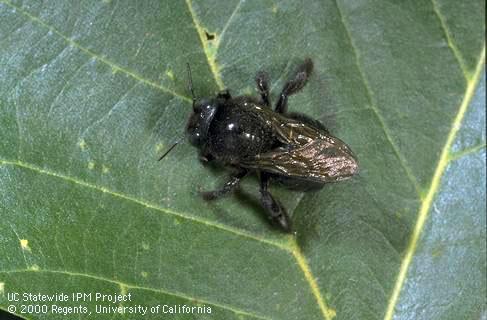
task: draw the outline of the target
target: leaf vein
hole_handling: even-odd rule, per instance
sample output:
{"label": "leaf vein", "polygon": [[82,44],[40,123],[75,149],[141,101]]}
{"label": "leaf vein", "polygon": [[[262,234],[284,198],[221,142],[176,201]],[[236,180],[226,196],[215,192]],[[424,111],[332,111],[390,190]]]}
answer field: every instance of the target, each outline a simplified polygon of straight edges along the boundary
{"label": "leaf vein", "polygon": [[180,218],[202,224],[243,237],[273,246],[285,251],[290,252],[293,250],[287,245],[277,241],[264,238],[252,233],[219,223],[187,214],[173,211],[142,199],[138,199],[132,196],[114,191],[98,185],[69,176],[58,173],[45,169],[40,168],[34,165],[20,161],[12,161],[0,159],[0,165],[9,165],[33,171],[39,174],[42,174],[57,178],[94,190],[111,195],[112,196],[136,203],[142,206],[170,215],[180,217]]}
{"label": "leaf vein", "polygon": [[123,103],[125,100],[129,95],[137,86],[140,82],[135,82],[135,84],[128,89],[124,94],[122,94],[112,106],[108,112],[107,112],[101,117],[86,127],[80,135],[81,138],[84,138],[89,131],[93,128],[100,124],[105,120],[109,118],[121,103]]}
{"label": "leaf vein", "polygon": [[316,300],[324,319],[329,320],[333,319],[335,315],[335,311],[328,306],[324,298],[321,293],[317,282],[306,259],[299,246],[294,238],[291,242],[292,249],[292,253],[303,273],[305,278],[309,285],[312,293]]}
{"label": "leaf vein", "polygon": [[60,98],[64,91],[68,86],[74,78],[80,71],[83,67],[91,61],[93,61],[91,59],[87,59],[87,60],[74,70],[73,74],[67,80],[62,76],[64,83],[62,87],[56,95],[52,101],[49,106],[49,110],[47,114],[47,118],[49,119],[51,115],[52,111],[53,108],[58,99]]}
{"label": "leaf vein", "polygon": [[449,160],[450,162],[458,160],[462,158],[471,154],[476,153],[481,150],[486,148],[486,144],[484,142],[483,144],[477,145],[449,155]]}
{"label": "leaf vein", "polygon": [[485,58],[485,44],[484,44],[473,78],[468,83],[465,94],[450,130],[445,144],[443,148],[430,185],[428,192],[419,209],[417,221],[401,264],[400,270],[386,310],[384,320],[392,320],[397,302],[406,278],[408,271],[416,250],[424,226],[427,219],[436,194],[440,186],[441,178],[449,163],[449,156],[450,150],[470,103],[475,93],[475,89],[483,69]]}
{"label": "leaf vein", "polygon": [[422,199],[421,193],[421,189],[416,178],[412,172],[411,168],[407,165],[407,161],[399,151],[392,138],[386,125],[384,120],[381,115],[374,101],[372,91],[367,81],[363,70],[362,70],[358,52],[355,46],[350,32],[347,26],[346,22],[339,5],[338,0],[334,0],[338,13],[353,52],[354,53],[356,65],[361,79],[364,85],[365,90],[372,110],[374,114],[378,120],[381,127],[387,140],[392,148],[394,153],[398,159],[400,164],[405,171],[406,175],[408,179],[415,189],[419,199]]}
{"label": "leaf vein", "polygon": [[467,82],[471,79],[471,74],[468,69],[466,65],[465,61],[461,53],[458,48],[455,44],[453,40],[449,29],[443,16],[440,11],[438,4],[436,0],[431,0],[432,2],[433,10],[439,21],[447,41],[447,43],[459,65]]}
{"label": "leaf vein", "polygon": [[219,36],[218,35],[218,39],[215,45],[215,55],[216,55],[220,45],[221,41],[223,38],[226,32],[226,31],[231,24],[236,14],[239,10],[243,1],[244,0],[239,0],[238,4],[235,7],[232,13],[222,29]]}
{"label": "leaf vein", "polygon": [[[9,223],[10,227],[16,236],[19,242],[20,244],[21,242],[21,238],[15,228],[11,223]],[[21,250],[23,256],[24,262],[26,266],[27,270],[29,267],[29,265],[28,265],[24,250],[22,247],[18,248]]]}
{"label": "leaf vein", "polygon": [[0,0],[0,2],[5,4],[15,9],[23,15],[32,21],[33,21],[56,34],[69,44],[77,48],[84,53],[109,66],[115,70],[119,70],[124,73],[133,78],[145,84],[160,90],[164,92],[175,96],[185,101],[189,102],[193,101],[191,99],[172,90],[143,77],[135,72],[128,69],[119,65],[105,57],[89,49],[84,47],[80,44],[67,36],[55,28],[39,18],[31,14],[20,7],[17,6],[6,0]]}
{"label": "leaf vein", "polygon": [[334,315],[334,311],[327,306],[319,290],[319,288],[305,258],[294,238],[289,242],[284,244],[276,241],[263,238],[245,231],[244,231],[215,222],[207,220],[181,213],[176,212],[159,206],[155,204],[126,195],[82,180],[43,169],[27,163],[19,161],[14,161],[0,160],[0,165],[9,165],[33,171],[40,174],[44,174],[50,176],[74,183],[78,185],[105,193],[115,197],[121,198],[160,212],[212,227],[240,236],[271,245],[289,253],[296,259],[296,262],[302,271],[309,285],[313,295],[316,299],[320,309],[327,320],[331,320]]}
{"label": "leaf vein", "polygon": [[202,46],[203,51],[207,59],[208,64],[213,75],[216,83],[220,90],[224,90],[224,85],[219,71],[220,69],[216,62],[214,54],[211,54],[206,41],[204,31],[194,10],[192,6],[191,0],[186,0],[186,3],[195,28],[200,39]]}
{"label": "leaf vein", "polygon": [[125,283],[120,281],[86,273],[81,273],[58,270],[49,270],[43,269],[39,270],[23,269],[18,269],[16,270],[6,270],[0,271],[0,273],[5,273],[9,274],[16,273],[32,273],[30,272],[44,273],[59,274],[72,277],[82,277],[107,282],[118,285],[120,288],[132,289],[149,291],[161,294],[168,295],[193,302],[197,301],[202,303],[207,304],[242,315],[253,317],[258,319],[271,320],[269,317],[252,313],[247,311],[235,308],[231,306],[190,296],[181,292],[169,291],[162,289],[148,287]]}

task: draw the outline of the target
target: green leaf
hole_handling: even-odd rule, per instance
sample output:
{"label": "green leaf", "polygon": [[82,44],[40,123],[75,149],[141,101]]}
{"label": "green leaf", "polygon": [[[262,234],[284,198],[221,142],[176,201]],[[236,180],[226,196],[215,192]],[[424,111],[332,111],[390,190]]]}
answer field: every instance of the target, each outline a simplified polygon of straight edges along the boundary
{"label": "green leaf", "polygon": [[[0,309],[17,306],[16,314],[29,319],[79,319],[79,314],[53,314],[50,301],[48,314],[21,313],[21,305],[40,302],[9,301],[10,293],[92,293],[92,301],[57,302],[59,306],[85,306],[95,315],[95,306],[178,305],[209,307],[212,314],[171,314],[174,319],[476,319],[486,317],[485,182],[485,2],[478,0],[465,2],[441,0],[423,1],[244,1],[0,1]],[[211,96],[226,87],[234,94],[256,94],[253,78],[258,70],[267,70],[272,78],[272,100],[303,58],[312,57],[316,69],[305,90],[290,99],[290,108],[324,121],[332,133],[349,144],[359,159],[361,174],[346,182],[327,185],[320,192],[300,193],[273,186],[273,191],[291,214],[297,235],[284,235],[269,226],[258,204],[257,182],[252,178],[244,182],[240,194],[209,204],[196,195],[199,188],[212,189],[224,183],[227,172],[201,166],[194,148],[183,143],[160,163],[156,158],[182,135],[191,109],[185,64],[191,64],[197,97]],[[131,301],[113,303],[94,301],[96,294],[131,294]],[[135,314],[96,314],[96,318],[135,318]],[[166,315],[150,313],[143,319],[158,319]]]}

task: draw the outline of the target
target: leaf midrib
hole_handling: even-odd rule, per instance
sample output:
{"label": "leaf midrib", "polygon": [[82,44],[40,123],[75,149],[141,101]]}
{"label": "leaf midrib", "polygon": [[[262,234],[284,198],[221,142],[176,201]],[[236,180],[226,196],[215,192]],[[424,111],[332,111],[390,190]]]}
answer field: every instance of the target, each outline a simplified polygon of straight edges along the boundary
{"label": "leaf midrib", "polygon": [[445,145],[442,149],[440,157],[432,178],[431,183],[425,198],[421,203],[415,226],[408,245],[401,263],[400,270],[388,303],[384,320],[392,320],[398,300],[408,272],[411,263],[413,258],[426,221],[429,216],[431,206],[439,189],[442,177],[448,165],[453,160],[450,156],[451,147],[461,126],[463,119],[473,97],[483,69],[484,69],[485,51],[485,42],[473,76],[473,77],[468,83],[465,93],[448,135]]}
{"label": "leaf midrib", "polygon": [[222,80],[219,70],[219,66],[216,62],[216,57],[217,53],[211,55],[206,41],[205,40],[205,33],[203,29],[200,24],[199,20],[196,14],[193,9],[191,0],[185,0],[186,4],[194,26],[198,35],[205,55],[207,59],[208,64],[212,73],[214,77],[215,82],[220,90],[223,90],[225,87]]}
{"label": "leaf midrib", "polygon": [[338,0],[333,0],[336,5],[342,23],[348,37],[355,56],[356,64],[367,93],[371,107],[380,122],[386,137],[416,190],[421,204],[417,217],[416,223],[403,259],[402,260],[399,272],[385,312],[384,320],[392,320],[397,302],[411,263],[415,253],[416,247],[423,230],[424,224],[429,215],[430,208],[437,192],[444,172],[447,166],[452,159],[450,156],[450,150],[472,98],[475,93],[475,89],[479,81],[485,58],[485,42],[474,72],[471,76],[466,68],[462,55],[454,43],[452,39],[446,24],[436,4],[435,0],[431,0],[434,11],[440,22],[443,31],[447,40],[448,46],[452,52],[464,76],[467,85],[464,96],[459,107],[446,141],[443,147],[429,187],[425,197],[422,196],[421,190],[417,181],[406,161],[393,142],[383,119],[374,103],[371,89],[370,89],[364,73],[360,66],[360,61],[350,33],[345,22],[343,15],[338,4]]}

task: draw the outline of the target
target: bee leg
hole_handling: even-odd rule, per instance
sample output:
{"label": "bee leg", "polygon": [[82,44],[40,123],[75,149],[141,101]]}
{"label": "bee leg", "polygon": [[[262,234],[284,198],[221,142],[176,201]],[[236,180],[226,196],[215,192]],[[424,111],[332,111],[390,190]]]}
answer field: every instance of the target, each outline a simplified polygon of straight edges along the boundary
{"label": "bee leg", "polygon": [[258,72],[255,79],[257,86],[258,89],[261,96],[262,102],[265,105],[269,107],[271,106],[270,100],[269,87],[269,79],[268,74],[262,71],[261,71],[259,72]]}
{"label": "bee leg", "polygon": [[290,219],[287,214],[286,211],[278,201],[273,198],[272,194],[268,191],[269,181],[269,175],[265,173],[260,173],[260,191],[261,197],[260,201],[265,210],[268,215],[268,217],[271,221],[271,223],[279,227],[286,232],[290,232],[292,231]]}
{"label": "bee leg", "polygon": [[232,98],[230,93],[228,89],[226,89],[221,91],[217,94],[217,98],[222,98],[226,100],[228,100]]}
{"label": "bee leg", "polygon": [[230,178],[224,185],[221,189],[212,191],[200,192],[201,196],[206,200],[214,200],[226,195],[235,190],[238,186],[240,181],[244,176],[248,174],[249,171],[246,169],[240,169],[240,170],[231,176]]}
{"label": "bee leg", "polygon": [[311,59],[307,58],[302,65],[300,65],[298,69],[294,78],[286,83],[283,88],[278,101],[276,104],[275,111],[279,113],[286,113],[287,109],[287,105],[288,97],[296,93],[302,89],[306,84],[309,77],[313,69],[313,64]]}

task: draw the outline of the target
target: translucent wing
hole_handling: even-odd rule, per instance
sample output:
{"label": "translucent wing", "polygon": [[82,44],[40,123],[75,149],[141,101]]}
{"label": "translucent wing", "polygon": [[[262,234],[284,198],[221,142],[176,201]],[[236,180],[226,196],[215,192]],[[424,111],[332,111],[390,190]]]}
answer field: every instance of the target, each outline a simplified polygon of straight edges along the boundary
{"label": "translucent wing", "polygon": [[278,138],[286,147],[281,147],[258,155],[241,163],[242,166],[260,170],[293,178],[297,178],[321,182],[333,182],[347,179],[358,172],[358,164],[350,148],[342,141],[317,128],[310,126],[299,121],[274,114],[271,118]]}

